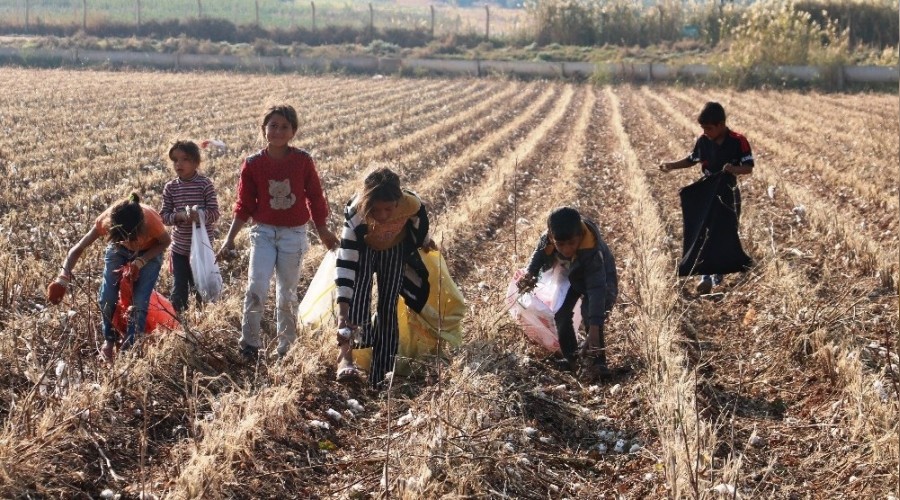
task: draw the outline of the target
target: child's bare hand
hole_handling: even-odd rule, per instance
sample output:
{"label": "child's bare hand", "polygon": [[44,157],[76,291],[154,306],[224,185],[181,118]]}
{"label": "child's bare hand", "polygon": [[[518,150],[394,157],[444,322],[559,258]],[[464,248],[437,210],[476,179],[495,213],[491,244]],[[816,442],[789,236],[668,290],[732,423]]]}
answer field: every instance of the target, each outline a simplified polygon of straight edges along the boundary
{"label": "child's bare hand", "polygon": [[517,287],[520,293],[525,293],[529,292],[535,288],[537,281],[537,277],[529,273],[527,273],[519,279],[517,283]]}
{"label": "child's bare hand", "polygon": [[226,241],[216,255],[216,263],[221,262],[233,259],[237,254],[234,248],[234,244]]}
{"label": "child's bare hand", "polygon": [[436,251],[439,250],[438,246],[434,240],[429,240],[429,241],[423,244],[421,248],[424,252],[428,253],[432,251]]}
{"label": "child's bare hand", "polygon": [[53,304],[59,304],[63,298],[70,282],[70,276],[61,273],[55,280],[48,285],[47,292],[48,300]]}
{"label": "child's bare hand", "polygon": [[323,231],[319,231],[318,235],[320,240],[325,247],[329,250],[336,250],[339,246],[340,242],[334,233],[329,230],[325,230]]}

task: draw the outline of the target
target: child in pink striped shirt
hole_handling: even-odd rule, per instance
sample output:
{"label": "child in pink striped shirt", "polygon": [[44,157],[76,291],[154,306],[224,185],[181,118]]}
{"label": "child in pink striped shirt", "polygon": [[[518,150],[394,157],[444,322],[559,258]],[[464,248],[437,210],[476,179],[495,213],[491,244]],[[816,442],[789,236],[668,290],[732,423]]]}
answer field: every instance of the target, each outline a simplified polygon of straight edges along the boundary
{"label": "child in pink striped shirt", "polygon": [[198,305],[202,304],[201,296],[196,292],[190,264],[190,255],[192,239],[192,225],[199,223],[199,210],[204,211],[206,227],[210,240],[214,239],[216,222],[220,217],[216,192],[210,179],[198,173],[201,159],[199,147],[193,141],[177,141],[171,147],[168,153],[175,171],[178,177],[166,184],[163,190],[163,204],[160,214],[165,225],[173,226],[172,235],[170,269],[173,275],[173,284],[170,299],[176,311],[180,313],[187,309],[190,290],[193,289]]}

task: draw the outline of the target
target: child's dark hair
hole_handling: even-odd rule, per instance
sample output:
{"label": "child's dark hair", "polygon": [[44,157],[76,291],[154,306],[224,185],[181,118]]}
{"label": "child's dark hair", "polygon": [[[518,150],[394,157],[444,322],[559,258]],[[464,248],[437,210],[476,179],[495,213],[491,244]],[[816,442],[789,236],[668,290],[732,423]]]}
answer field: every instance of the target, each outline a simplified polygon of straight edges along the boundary
{"label": "child's dark hair", "polygon": [[399,176],[389,168],[381,167],[371,171],[364,179],[362,189],[357,203],[358,209],[364,218],[368,216],[374,202],[381,201],[399,201],[403,196]]}
{"label": "child's dark hair", "polygon": [[140,199],[138,193],[132,193],[129,197],[115,204],[110,212],[108,240],[111,242],[132,241],[136,239],[144,219],[143,214],[143,210],[140,204]]}
{"label": "child's dark hair", "polygon": [[186,141],[178,140],[170,148],[168,154],[169,158],[174,161],[173,154],[176,151],[180,151],[187,155],[190,160],[197,164],[201,163],[201,158],[200,149],[198,145],[192,141]]}
{"label": "child's dark hair", "polygon": [[566,241],[583,234],[582,219],[581,214],[575,209],[571,207],[561,207],[553,210],[549,216],[547,222],[549,236],[558,241]]}
{"label": "child's dark hair", "polygon": [[286,104],[282,104],[278,105],[275,105],[268,108],[263,116],[262,125],[263,130],[266,127],[273,116],[279,115],[286,119],[291,125],[294,132],[298,131],[299,125],[298,116],[295,109],[291,106]]}
{"label": "child's dark hair", "polygon": [[717,102],[707,102],[704,106],[699,115],[697,120],[700,125],[714,125],[726,122],[726,114],[722,105]]}

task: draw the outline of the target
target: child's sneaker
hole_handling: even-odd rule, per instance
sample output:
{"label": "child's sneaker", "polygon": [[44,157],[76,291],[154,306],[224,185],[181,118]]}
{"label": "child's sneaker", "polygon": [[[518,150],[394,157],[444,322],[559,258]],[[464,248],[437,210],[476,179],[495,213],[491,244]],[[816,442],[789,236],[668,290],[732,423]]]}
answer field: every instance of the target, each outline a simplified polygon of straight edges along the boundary
{"label": "child's sneaker", "polygon": [[605,363],[599,360],[596,360],[585,367],[585,374],[588,379],[593,380],[603,381],[611,379],[613,375],[613,371],[611,371]]}
{"label": "child's sneaker", "polygon": [[567,358],[559,358],[554,361],[556,368],[561,371],[568,372],[575,372],[575,365],[574,361]]}
{"label": "child's sneaker", "polygon": [[707,275],[703,275],[701,279],[696,288],[698,295],[706,295],[710,293],[714,284],[712,276]]}
{"label": "child's sneaker", "polygon": [[251,364],[255,364],[258,359],[258,348],[250,345],[239,348],[239,353],[241,357],[246,363]]}

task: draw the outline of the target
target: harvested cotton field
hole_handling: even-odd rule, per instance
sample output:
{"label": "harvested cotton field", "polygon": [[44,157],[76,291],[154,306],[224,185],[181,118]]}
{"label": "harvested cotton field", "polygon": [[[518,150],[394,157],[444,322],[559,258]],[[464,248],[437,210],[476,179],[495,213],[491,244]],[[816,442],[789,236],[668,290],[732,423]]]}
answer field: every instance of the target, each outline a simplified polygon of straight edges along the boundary
{"label": "harvested cotton field", "polygon": [[[0,382],[0,496],[11,497],[322,498],[880,498],[900,495],[900,370],[897,356],[900,151],[897,95],[715,90],[657,86],[609,86],[537,81],[56,71],[6,69],[0,75],[0,234]],[[227,149],[204,157],[201,170],[215,182],[223,212],[219,235],[228,229],[241,160],[264,145],[258,124],[267,103],[286,102],[296,106],[302,123],[294,144],[313,153],[332,209],[330,224],[339,228],[342,208],[372,164],[390,165],[427,204],[437,242],[468,304],[462,343],[447,359],[416,359],[414,374],[379,392],[335,382],[334,328],[306,329],[285,359],[274,357],[274,321],[263,322],[268,346],[258,365],[244,365],[237,352],[249,243],[246,230],[237,238],[239,257],[223,264],[225,298],[184,316],[183,330],[153,335],[140,354],[123,354],[111,367],[97,360],[101,321],[96,299],[103,269],[101,244],[94,244],[79,261],[72,289],[60,306],[49,305],[44,294],[66,254],[110,203],[134,190],[158,208],[164,183],[174,177],[166,152],[175,139],[220,139]],[[514,270],[524,266],[552,207],[569,204],[597,222],[617,259],[621,293],[606,328],[611,365],[631,368],[602,383],[555,369],[548,352],[529,342],[507,312],[503,297]],[[740,178],[744,201],[740,237],[756,265],[743,275],[729,275],[718,293],[700,298],[694,291],[695,281],[675,277],[682,246],[678,189],[697,178],[698,168],[662,175],[656,165],[686,156],[700,131],[694,117],[708,99],[724,104],[730,127],[747,135],[757,159],[753,175]],[[301,297],[325,252],[314,244],[303,265]],[[172,276],[164,269],[157,290],[168,295]]]}

